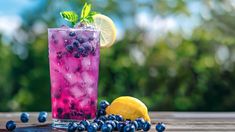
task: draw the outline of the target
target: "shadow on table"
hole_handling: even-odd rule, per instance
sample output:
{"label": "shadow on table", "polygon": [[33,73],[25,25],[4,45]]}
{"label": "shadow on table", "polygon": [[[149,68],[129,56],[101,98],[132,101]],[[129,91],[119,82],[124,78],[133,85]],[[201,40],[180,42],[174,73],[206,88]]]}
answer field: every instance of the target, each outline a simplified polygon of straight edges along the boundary
{"label": "shadow on table", "polygon": [[[13,131],[15,132],[66,132],[66,129],[58,129],[52,128],[51,124],[46,124],[40,125],[33,124],[31,125],[26,127],[22,127],[22,126],[18,127]],[[0,129],[0,132],[9,132],[5,129]]]}

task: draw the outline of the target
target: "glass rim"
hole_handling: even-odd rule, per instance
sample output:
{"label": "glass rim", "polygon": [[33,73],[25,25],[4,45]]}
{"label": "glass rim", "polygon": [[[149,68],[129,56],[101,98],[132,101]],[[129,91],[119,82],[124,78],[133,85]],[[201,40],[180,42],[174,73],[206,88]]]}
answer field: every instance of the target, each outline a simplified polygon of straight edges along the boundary
{"label": "glass rim", "polygon": [[59,27],[55,28],[48,28],[48,31],[52,31],[50,30],[54,31],[52,30],[63,31],[69,31],[67,30],[76,31],[93,31],[100,32],[100,30],[96,29],[86,28],[88,29],[80,28],[70,28],[72,27],[66,28],[62,28]]}

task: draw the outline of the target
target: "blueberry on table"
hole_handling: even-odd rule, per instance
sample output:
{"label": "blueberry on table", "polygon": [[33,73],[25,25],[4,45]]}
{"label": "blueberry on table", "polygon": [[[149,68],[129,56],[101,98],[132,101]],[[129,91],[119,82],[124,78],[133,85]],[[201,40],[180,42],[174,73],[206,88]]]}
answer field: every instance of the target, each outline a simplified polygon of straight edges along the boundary
{"label": "blueberry on table", "polygon": [[70,132],[75,132],[77,129],[78,125],[76,123],[72,122],[71,121],[68,125],[67,131]]}
{"label": "blueberry on table", "polygon": [[124,131],[124,127],[127,125],[123,122],[119,122],[117,125],[117,128],[119,132],[123,132]]}
{"label": "blueberry on table", "polygon": [[112,132],[112,125],[110,124],[104,124],[103,126],[102,124],[101,131],[104,132]]}
{"label": "blueberry on table", "polygon": [[123,121],[123,117],[120,115],[115,115],[117,121]]}
{"label": "blueberry on table", "polygon": [[129,123],[133,125],[134,125],[135,129],[138,129],[139,128],[138,125],[137,121],[133,121]]}
{"label": "blueberry on table", "polygon": [[69,35],[70,36],[72,37],[76,35],[76,33],[74,32],[70,32]]}
{"label": "blueberry on table", "polygon": [[164,123],[158,123],[156,126],[156,131],[159,132],[163,132],[165,129],[166,128]]}
{"label": "blueberry on table", "polygon": [[38,121],[41,123],[45,122],[47,118],[47,112],[40,112],[38,116]]}
{"label": "blueberry on table", "polygon": [[40,116],[39,115],[38,120],[40,123],[44,123],[46,121],[46,117],[44,116]]}
{"label": "blueberry on table", "polygon": [[43,115],[47,116],[47,112],[43,111],[39,113],[39,115]]}
{"label": "blueberry on table", "polygon": [[96,123],[92,123],[87,127],[87,131],[90,132],[96,132],[98,128],[98,124]]}
{"label": "blueberry on table", "polygon": [[101,120],[97,120],[96,122],[98,125],[98,129],[96,130],[100,130],[102,126],[104,123],[105,122]]}
{"label": "blueberry on table", "polygon": [[87,128],[90,124],[91,123],[87,120],[83,120],[79,123],[82,124],[85,126],[86,130]]}
{"label": "blueberry on table", "polygon": [[6,129],[9,131],[13,131],[16,127],[16,125],[14,121],[11,120],[7,122],[6,125]]}
{"label": "blueberry on table", "polygon": [[138,118],[134,121],[137,121],[138,125],[138,129],[137,130],[143,129],[142,128],[142,127],[145,122],[146,121],[142,118]]}
{"label": "blueberry on table", "polygon": [[101,116],[97,119],[104,121],[104,123],[107,119],[107,117],[105,116]]}
{"label": "blueberry on table", "polygon": [[29,121],[29,114],[25,112],[23,112],[20,117],[21,122],[25,123]]}
{"label": "blueberry on table", "polygon": [[77,129],[79,132],[85,131],[86,128],[85,127],[83,124],[78,124]]}
{"label": "blueberry on table", "polygon": [[97,118],[96,118],[92,121],[96,123],[101,120]]}
{"label": "blueberry on table", "polygon": [[132,121],[130,119],[126,119],[125,122],[126,125],[131,123]]}
{"label": "blueberry on table", "polygon": [[109,124],[111,124],[113,129],[113,131],[116,127],[116,123],[115,122],[111,120],[108,120],[104,123]]}
{"label": "blueberry on table", "polygon": [[123,132],[135,132],[135,126],[131,124],[129,124],[125,126]]}
{"label": "blueberry on table", "polygon": [[143,124],[142,128],[144,132],[145,131],[149,131],[151,127],[151,123],[147,121]]}
{"label": "blueberry on table", "polygon": [[118,130],[117,126],[119,122],[115,120],[112,121],[116,124],[115,125],[114,131],[117,131]]}
{"label": "blueberry on table", "polygon": [[108,116],[108,120],[116,120],[116,119],[115,115],[111,115],[113,114],[109,115]]}
{"label": "blueberry on table", "polygon": [[99,105],[101,109],[106,109],[107,106],[109,106],[109,102],[105,100],[102,100]]}

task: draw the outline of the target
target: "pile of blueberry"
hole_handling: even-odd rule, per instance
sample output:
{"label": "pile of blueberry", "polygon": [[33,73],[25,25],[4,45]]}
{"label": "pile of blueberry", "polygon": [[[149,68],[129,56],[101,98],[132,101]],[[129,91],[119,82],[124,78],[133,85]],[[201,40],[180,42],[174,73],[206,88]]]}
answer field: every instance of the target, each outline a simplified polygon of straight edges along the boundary
{"label": "pile of blueberry", "polygon": [[[109,104],[107,101],[103,100],[99,103],[100,108],[97,112],[97,117],[93,121],[83,120],[81,122],[77,123],[73,122],[69,123],[68,128],[68,132],[73,132],[77,131],[82,132],[80,131],[97,132],[95,131],[108,132],[116,131],[123,132],[132,132],[140,130],[147,131],[149,131],[151,127],[151,126],[150,122],[146,121],[142,118],[138,118],[134,121],[127,119],[125,121],[121,115],[116,115],[110,114],[112,115],[106,115],[105,109]],[[165,125],[162,123],[158,123],[156,126],[156,130],[159,132],[163,132],[165,129]]]}
{"label": "pile of blueberry", "polygon": [[[93,121],[83,120],[79,123],[71,122],[68,124],[68,128],[67,131],[70,132],[76,132],[76,131],[80,132],[84,131],[93,132],[99,131],[104,132],[110,132],[114,131],[125,132],[134,132],[139,130],[148,131],[150,130],[151,126],[150,122],[146,121],[142,118],[137,118],[136,120],[132,121],[128,119],[124,120],[124,118],[120,115],[116,115],[110,114],[112,115],[106,115],[105,109],[109,104],[107,101],[103,100],[99,103],[100,108],[97,112],[97,117]],[[6,123],[6,129],[9,131],[13,131],[16,127],[16,123],[11,120]],[[42,123],[46,121],[47,119],[47,113],[45,112],[40,112],[38,116],[38,122]],[[26,123],[29,121],[29,114],[25,112],[23,112],[20,117],[21,122]],[[166,128],[164,123],[158,123],[156,126],[156,131],[159,132],[163,132]]]}
{"label": "pile of blueberry", "polygon": [[[16,123],[12,120],[11,120],[7,122],[6,125],[6,129],[9,131],[13,131],[16,127]],[[46,122],[47,116],[47,112],[40,112],[38,116],[38,122],[42,123]],[[23,112],[22,114],[21,112],[20,119],[22,123],[27,123],[29,120],[29,114],[25,112]]]}
{"label": "pile of blueberry", "polygon": [[[68,52],[72,54],[75,58],[86,57],[90,54],[93,55],[95,55],[95,48],[91,45],[90,41],[94,40],[93,36],[89,36],[88,38],[85,38],[81,36],[77,36],[76,39],[74,39],[72,43],[66,42],[66,46],[65,47]],[[69,36],[72,37],[76,36],[76,33],[75,32],[71,32],[70,31]]]}

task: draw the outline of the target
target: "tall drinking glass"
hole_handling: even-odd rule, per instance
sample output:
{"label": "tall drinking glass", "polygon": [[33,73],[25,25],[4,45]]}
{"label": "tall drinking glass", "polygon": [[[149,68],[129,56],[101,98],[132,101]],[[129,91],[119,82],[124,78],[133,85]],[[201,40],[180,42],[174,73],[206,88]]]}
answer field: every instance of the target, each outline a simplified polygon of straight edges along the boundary
{"label": "tall drinking glass", "polygon": [[53,127],[64,128],[68,126],[68,122],[77,121],[85,119],[93,119],[97,115],[95,115],[97,107],[97,94],[99,65],[100,49],[99,50],[100,42],[100,34],[97,30],[90,28],[49,28],[48,31],[48,39],[50,71],[51,89],[52,115],[53,123]]}

